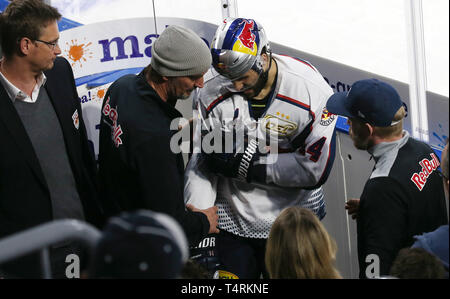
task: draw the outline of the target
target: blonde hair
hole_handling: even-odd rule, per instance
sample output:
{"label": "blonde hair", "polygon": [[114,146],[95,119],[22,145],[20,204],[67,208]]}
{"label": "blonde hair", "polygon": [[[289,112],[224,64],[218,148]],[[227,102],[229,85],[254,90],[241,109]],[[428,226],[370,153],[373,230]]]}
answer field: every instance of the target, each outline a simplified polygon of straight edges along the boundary
{"label": "blonde hair", "polygon": [[402,134],[403,128],[403,119],[406,115],[406,111],[404,107],[403,106],[399,108],[399,109],[394,116],[393,121],[393,122],[397,122],[398,120],[398,123],[394,125],[386,127],[374,127],[374,133],[378,136],[384,138],[392,137],[395,136],[399,136]]}
{"label": "blonde hair", "polygon": [[277,279],[282,278],[294,278],[321,279],[342,278],[334,266],[336,253],[337,249],[335,241],[331,238],[324,227],[316,216],[309,210],[298,207],[289,207],[281,212],[275,221],[271,229],[267,244],[265,256],[265,261],[269,277]]}

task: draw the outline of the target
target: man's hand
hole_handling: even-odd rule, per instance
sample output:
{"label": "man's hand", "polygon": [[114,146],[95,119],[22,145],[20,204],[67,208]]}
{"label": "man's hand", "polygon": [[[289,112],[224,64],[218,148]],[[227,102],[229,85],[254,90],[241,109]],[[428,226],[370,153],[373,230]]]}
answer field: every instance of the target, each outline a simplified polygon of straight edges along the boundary
{"label": "man's hand", "polygon": [[216,233],[220,232],[218,228],[217,229],[218,223],[218,213],[217,215],[218,207],[214,206],[204,210],[201,210],[196,208],[192,205],[187,203],[186,208],[189,210],[193,212],[200,212],[206,215],[208,219],[210,227],[209,230],[208,234]]}
{"label": "man's hand", "polygon": [[183,124],[179,124],[178,127],[178,131],[180,131],[186,128],[186,127],[190,129],[190,131],[192,131],[193,125],[193,118],[190,118],[187,123]]}
{"label": "man's hand", "polygon": [[359,209],[360,199],[352,198],[348,200],[345,205],[345,209],[347,210],[348,215],[352,215],[352,219],[356,219],[358,216]]}

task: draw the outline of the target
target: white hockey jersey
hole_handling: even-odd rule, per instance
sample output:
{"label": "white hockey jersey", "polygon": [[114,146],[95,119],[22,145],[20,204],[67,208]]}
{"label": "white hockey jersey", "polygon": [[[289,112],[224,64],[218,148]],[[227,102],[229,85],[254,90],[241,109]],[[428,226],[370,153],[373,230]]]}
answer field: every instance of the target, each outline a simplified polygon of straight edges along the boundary
{"label": "white hockey jersey", "polygon": [[[269,153],[268,159],[276,162],[266,164],[267,175],[266,184],[250,183],[217,175],[208,171],[201,154],[194,154],[188,164],[185,174],[185,201],[202,210],[217,204],[219,211],[219,228],[243,237],[256,238],[267,238],[274,220],[284,208],[295,205],[305,207],[317,211],[323,203],[322,185],[329,175],[334,159],[334,133],[337,116],[327,113],[326,102],[333,92],[316,68],[307,62],[299,59],[274,54],[273,57],[277,63],[278,73],[276,84],[272,97],[267,103],[266,110],[258,120],[253,119],[249,103],[242,95],[225,93],[223,86],[227,80],[212,69],[205,76],[205,87],[194,94],[194,116],[201,118],[218,118],[223,127],[229,127],[229,121],[241,121],[245,125],[270,134],[278,139],[278,154]],[[200,131],[197,127],[194,131],[194,144],[202,144]],[[236,109],[240,110],[236,120]],[[202,109],[202,113],[195,112]]]}

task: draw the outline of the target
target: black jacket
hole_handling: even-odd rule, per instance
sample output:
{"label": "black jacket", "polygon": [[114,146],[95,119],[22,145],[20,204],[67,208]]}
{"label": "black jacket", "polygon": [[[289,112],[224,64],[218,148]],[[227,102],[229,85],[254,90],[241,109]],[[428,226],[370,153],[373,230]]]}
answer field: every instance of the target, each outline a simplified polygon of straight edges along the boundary
{"label": "black jacket", "polygon": [[111,85],[106,94],[102,107],[101,116],[99,150],[99,177],[102,200],[109,216],[115,215],[122,211],[131,211],[139,209],[147,209],[168,214],[176,219],[184,229],[191,244],[196,244],[206,235],[209,229],[209,223],[206,216],[202,213],[186,212],[183,198],[184,172],[184,166],[181,153],[175,154],[170,147],[171,138],[175,132],[170,129],[171,121],[183,116],[172,106],[162,100],[147,82],[142,71],[139,75],[127,75],[119,79]]}
{"label": "black jacket", "polygon": [[[51,201],[48,186],[31,142],[13,103],[0,83],[0,137],[2,141],[0,145],[0,238],[32,227],[53,220]],[[45,87],[60,123],[70,163],[76,183],[77,188],[83,207],[86,221],[97,226],[102,225],[103,217],[98,198],[96,179],[96,168],[93,154],[89,148],[80,105],[70,64],[63,58],[58,57],[55,61],[53,68],[45,73],[47,79]],[[79,117],[79,129],[76,128],[72,117],[77,110]]]}
{"label": "black jacket", "polygon": [[426,144],[412,138],[405,132],[406,136],[397,142],[379,144],[371,150],[376,162],[374,169],[364,188],[361,198],[357,223],[358,243],[358,252],[360,271],[360,278],[366,278],[366,266],[375,265],[371,256],[366,263],[366,257],[371,254],[375,254],[379,257],[380,275],[388,275],[393,261],[396,257],[400,249],[411,246],[414,241],[413,236],[432,231],[443,225],[448,223],[443,185],[442,180],[436,170],[439,163],[434,151]]}

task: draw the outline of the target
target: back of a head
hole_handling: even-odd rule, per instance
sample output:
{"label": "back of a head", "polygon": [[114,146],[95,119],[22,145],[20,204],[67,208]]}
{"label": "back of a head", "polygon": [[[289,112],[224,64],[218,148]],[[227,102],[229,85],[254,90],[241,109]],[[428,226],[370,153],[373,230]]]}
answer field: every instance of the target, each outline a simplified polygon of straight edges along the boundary
{"label": "back of a head", "polygon": [[1,15],[0,20],[0,37],[3,54],[7,59],[19,51],[19,40],[24,37],[34,40],[39,39],[42,29],[52,22],[60,19],[61,15],[56,9],[45,3],[41,0],[16,0],[11,2]]}
{"label": "back of a head", "polygon": [[140,210],[132,213],[126,212],[109,220],[103,231],[103,235],[96,248],[88,277],[95,278],[153,278],[178,278],[188,257],[188,245],[187,240],[181,227],[174,219],[167,215],[146,210]]}
{"label": "back of a head", "polygon": [[349,92],[337,92],[328,99],[326,107],[329,112],[347,117],[362,123],[367,123],[374,127],[377,135],[383,138],[401,135],[403,127],[403,119],[408,115],[404,104],[395,88],[387,83],[373,78],[354,82]]}
{"label": "back of a head", "polygon": [[261,54],[270,52],[270,45],[262,25],[253,19],[235,18],[226,18],[216,31],[211,44],[211,50],[214,68],[222,75],[231,80],[237,79],[248,71],[252,69],[259,73],[263,72],[263,63],[261,58]]}
{"label": "back of a head", "polygon": [[318,218],[310,210],[298,207],[289,207],[281,212],[275,221],[271,229],[267,243],[265,259],[270,278],[316,279],[325,278],[342,278],[334,266],[336,250],[336,245],[333,239],[330,237]]}
{"label": "back of a head", "polygon": [[393,263],[389,275],[402,279],[441,279],[445,278],[445,270],[442,264],[438,258],[432,254],[421,248],[405,248],[400,250],[396,258]]}
{"label": "back of a head", "polygon": [[170,77],[203,75],[210,68],[212,60],[210,51],[206,43],[194,32],[191,29],[176,25],[170,25],[165,29],[153,44],[151,51],[152,56],[151,61],[151,65],[152,69],[162,76]]}
{"label": "back of a head", "polygon": [[195,261],[191,259],[188,259],[188,260],[184,266],[181,274],[181,278],[184,279],[212,279],[211,275],[207,269],[200,264]]}

